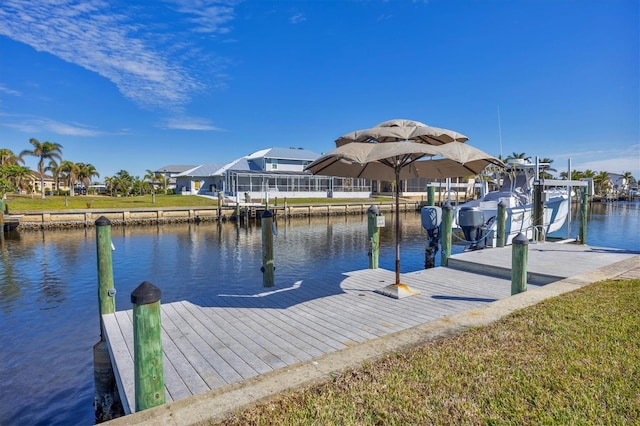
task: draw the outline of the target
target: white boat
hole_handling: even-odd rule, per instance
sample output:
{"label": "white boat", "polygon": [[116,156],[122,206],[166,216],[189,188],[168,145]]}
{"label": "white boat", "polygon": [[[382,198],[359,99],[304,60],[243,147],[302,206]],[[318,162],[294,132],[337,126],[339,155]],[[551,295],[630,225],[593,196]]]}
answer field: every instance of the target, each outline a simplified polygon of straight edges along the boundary
{"label": "white boat", "polygon": [[453,244],[462,244],[467,245],[472,249],[487,247],[495,247],[497,243],[497,221],[498,203],[503,202],[506,207],[505,240],[506,245],[510,244],[514,237],[521,233],[531,240],[545,239],[547,235],[560,229],[568,218],[570,206],[568,187],[551,187],[543,189],[543,203],[544,215],[543,224],[536,227],[533,223],[533,215],[534,205],[533,201],[534,183],[536,176],[536,170],[548,169],[548,164],[533,164],[521,159],[515,159],[508,162],[498,181],[500,186],[498,190],[489,192],[480,198],[466,202],[455,207],[453,217]]}

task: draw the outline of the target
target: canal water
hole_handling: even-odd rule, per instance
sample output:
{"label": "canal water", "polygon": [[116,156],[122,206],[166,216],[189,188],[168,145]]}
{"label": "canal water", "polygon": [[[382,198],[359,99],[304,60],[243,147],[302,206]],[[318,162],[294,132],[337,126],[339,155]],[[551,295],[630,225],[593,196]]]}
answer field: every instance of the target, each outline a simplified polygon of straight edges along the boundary
{"label": "canal water", "polygon": [[[0,247],[0,425],[92,424],[94,420],[92,346],[99,341],[95,228],[78,230],[21,232],[8,235]],[[249,294],[262,292],[261,257],[261,228],[253,224],[239,227],[231,223],[202,223],[140,227],[116,227],[112,228],[114,281],[116,289],[116,310],[131,309],[130,294],[142,281],[149,281],[161,289],[163,302],[186,300],[206,294]],[[350,271],[368,268],[367,216],[336,216],[328,218],[279,219],[274,241],[276,287],[288,287],[297,281],[327,275],[329,271]],[[594,246],[604,246],[640,251],[640,202],[592,204],[589,216],[588,244]],[[423,269],[426,232],[421,228],[419,213],[401,213],[401,272]],[[393,215],[386,215],[386,228],[381,229],[380,268],[394,270],[394,256]],[[579,222],[575,220],[570,235],[577,235]],[[566,236],[568,230],[562,229],[556,235]],[[454,246],[453,253],[461,251],[460,247]]]}

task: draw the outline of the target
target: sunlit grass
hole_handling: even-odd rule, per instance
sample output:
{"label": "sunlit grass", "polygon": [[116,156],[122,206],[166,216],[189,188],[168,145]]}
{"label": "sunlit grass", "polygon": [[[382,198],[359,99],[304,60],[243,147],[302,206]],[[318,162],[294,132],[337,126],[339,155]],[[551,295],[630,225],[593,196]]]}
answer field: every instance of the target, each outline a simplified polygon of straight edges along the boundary
{"label": "sunlit grass", "polygon": [[[208,206],[213,207],[218,205],[217,199],[188,195],[155,195],[155,203],[151,195],[120,197],[98,196],[48,196],[42,200],[39,194],[31,195],[22,195],[10,194],[5,202],[9,207],[10,214],[32,211],[86,209],[90,208],[97,209],[112,208],[116,209],[139,208],[196,207]],[[367,204],[377,202],[391,202],[392,198],[382,197],[373,199],[338,199],[316,198],[303,198],[287,199],[287,205],[332,204],[341,204],[350,203]],[[269,205],[284,206],[285,198],[274,198],[269,201]],[[260,200],[253,200],[253,202],[260,202]]]}
{"label": "sunlit grass", "polygon": [[289,392],[234,415],[222,424],[228,425],[267,424],[338,424],[343,425],[383,424],[388,425],[423,424],[447,425],[452,424],[640,424],[640,280],[613,280],[597,283],[517,312],[489,326],[472,330],[455,337],[427,343],[419,348],[391,355],[340,374],[333,380],[295,392]]}

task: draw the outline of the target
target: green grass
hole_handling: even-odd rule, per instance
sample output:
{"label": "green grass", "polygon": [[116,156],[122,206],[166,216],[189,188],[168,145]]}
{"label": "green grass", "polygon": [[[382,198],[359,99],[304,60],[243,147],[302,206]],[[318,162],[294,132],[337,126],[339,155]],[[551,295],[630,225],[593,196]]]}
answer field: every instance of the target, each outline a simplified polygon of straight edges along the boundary
{"label": "green grass", "polygon": [[84,209],[91,208],[101,209],[108,208],[127,209],[127,208],[150,207],[158,208],[171,207],[212,206],[217,206],[217,200],[194,196],[170,195],[156,195],[154,204],[151,195],[124,197],[92,196],[70,196],[66,197],[66,206],[64,196],[48,196],[42,200],[39,195],[30,196],[18,195],[9,195],[7,200],[5,201],[9,206],[10,213],[18,213],[28,211],[59,210]]}
{"label": "green grass", "polygon": [[[65,205],[65,196],[48,196],[43,200],[38,193],[33,196],[10,194],[5,202],[9,207],[10,213],[18,214],[22,212],[31,211],[64,210],[93,208],[97,209],[114,208],[118,209],[137,208],[195,207],[204,206],[217,206],[217,200],[198,196],[168,195],[156,195],[154,204],[151,195],[124,197],[92,196],[67,196]],[[386,202],[391,202],[392,198],[357,199],[299,198],[287,200],[288,205],[331,204]],[[278,198],[278,207],[284,205],[284,198]],[[270,205],[274,205],[276,199],[270,199]]]}
{"label": "green grass", "polygon": [[232,416],[220,424],[229,425],[296,424],[383,425],[429,424],[440,425],[458,424],[515,425],[549,424],[578,425],[606,424],[615,425],[640,424],[640,280],[612,280],[594,284],[517,312],[489,326],[472,330],[455,337],[431,342],[412,350],[387,356],[343,373],[330,381],[294,392],[286,393]]}

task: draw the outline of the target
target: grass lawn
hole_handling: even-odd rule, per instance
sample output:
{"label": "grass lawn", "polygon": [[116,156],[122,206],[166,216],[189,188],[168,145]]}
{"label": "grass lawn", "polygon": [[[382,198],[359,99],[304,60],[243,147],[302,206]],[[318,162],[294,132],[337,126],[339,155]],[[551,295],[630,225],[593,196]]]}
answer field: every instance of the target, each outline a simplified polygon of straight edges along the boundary
{"label": "grass lawn", "polygon": [[[4,203],[8,204],[10,213],[15,214],[28,211],[63,210],[95,208],[97,209],[114,208],[120,209],[135,208],[197,207],[204,206],[217,206],[217,200],[205,197],[176,195],[156,195],[154,204],[151,195],[124,197],[92,196],[70,196],[66,197],[62,196],[48,196],[43,200],[38,193],[33,196],[9,194]],[[287,199],[288,205],[294,205],[323,204],[332,203],[336,204],[355,203],[392,202],[390,197],[370,199],[328,199],[324,198],[318,199],[311,198],[297,199]],[[284,204],[284,198],[277,199],[279,207]],[[274,204],[276,200],[271,198],[270,205]]]}
{"label": "grass lawn", "polygon": [[611,280],[597,283],[519,311],[489,326],[471,330],[456,337],[438,340],[408,351],[391,355],[343,373],[324,383],[279,396],[236,414],[220,424],[228,425],[297,424],[334,425],[418,425],[481,424],[536,425],[540,424],[605,425],[623,425],[640,424],[640,291],[640,280]]}

